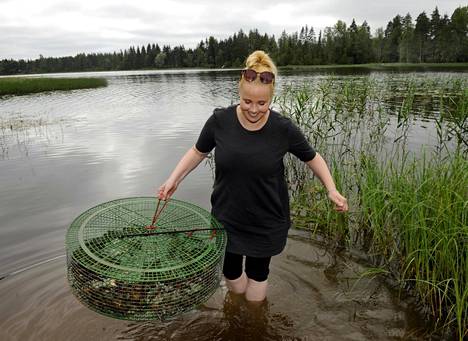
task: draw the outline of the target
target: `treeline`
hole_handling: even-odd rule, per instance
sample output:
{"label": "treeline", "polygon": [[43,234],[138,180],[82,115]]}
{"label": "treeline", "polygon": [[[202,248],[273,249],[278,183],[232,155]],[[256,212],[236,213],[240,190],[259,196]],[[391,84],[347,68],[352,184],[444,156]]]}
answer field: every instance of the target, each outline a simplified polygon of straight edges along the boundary
{"label": "treeline", "polygon": [[272,56],[279,66],[290,65],[335,64],[353,64],[391,62],[417,63],[432,62],[468,62],[468,6],[456,8],[450,18],[447,14],[441,16],[436,6],[430,17],[423,11],[414,21],[410,14],[403,16],[397,15],[388,23],[385,29],[379,27],[373,36],[366,21],[359,25],[353,20],[349,26],[340,20],[334,25],[316,33],[313,27],[305,26],[298,32],[288,34],[284,31],[277,40],[274,35],[260,34],[256,29],[245,33],[241,30],[227,39],[219,40],[211,36],[201,42],[193,49],[186,49],[183,45],[172,47],[165,45],[161,47],[155,43],[144,46],[131,47],[127,50],[111,53],[79,54],[73,57],[45,58],[41,55],[37,60],[9,60],[5,59],[0,61],[0,74],[13,74],[113,70],[127,70],[161,68],[206,67],[239,67],[249,53],[257,49],[265,50]]}

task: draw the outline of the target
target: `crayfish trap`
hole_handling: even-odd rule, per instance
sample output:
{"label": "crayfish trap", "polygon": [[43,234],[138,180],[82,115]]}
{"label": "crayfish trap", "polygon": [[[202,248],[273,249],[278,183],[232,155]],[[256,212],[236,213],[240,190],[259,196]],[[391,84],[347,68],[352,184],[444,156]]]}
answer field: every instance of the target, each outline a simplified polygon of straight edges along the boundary
{"label": "crayfish trap", "polygon": [[73,293],[84,305],[97,312],[115,318],[130,320],[161,320],[169,318],[192,309],[207,301],[219,286],[226,243],[226,235],[219,222],[206,210],[189,203],[173,199],[166,201],[160,211],[158,199],[150,197],[136,197],[111,201],[92,208],[78,216],[72,223],[66,235],[67,263],[68,280]]}

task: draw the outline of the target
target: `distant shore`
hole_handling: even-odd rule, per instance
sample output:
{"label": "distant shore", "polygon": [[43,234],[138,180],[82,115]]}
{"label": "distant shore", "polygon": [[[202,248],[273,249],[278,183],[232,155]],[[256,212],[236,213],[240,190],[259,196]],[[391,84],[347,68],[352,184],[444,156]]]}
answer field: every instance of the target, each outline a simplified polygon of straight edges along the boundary
{"label": "distant shore", "polygon": [[468,63],[371,63],[367,64],[345,64],[323,65],[288,65],[279,67],[280,70],[303,70],[326,69],[359,69],[382,70],[422,70],[422,71],[427,69],[431,70],[440,69],[447,70],[451,69],[462,70],[468,70]]}
{"label": "distant shore", "polygon": [[50,91],[83,89],[103,87],[107,86],[107,80],[103,78],[50,78],[42,77],[38,78],[22,77],[5,77],[0,79],[0,96],[11,95],[22,95]]}
{"label": "distant shore", "polygon": [[[468,63],[370,63],[366,64],[343,64],[297,65],[290,65],[278,66],[279,71],[302,71],[300,70],[308,71],[333,69],[350,70],[370,70],[383,71],[387,70],[416,71],[448,71],[452,70],[457,71],[468,71]],[[167,68],[153,68],[131,69],[121,69],[117,70],[107,69],[90,69],[79,71],[75,70],[59,73],[62,74],[72,73],[103,72],[134,71],[154,71],[187,70],[213,71],[222,70],[231,71],[243,69],[240,67],[231,66],[226,68],[222,67],[213,68],[207,67],[189,67]],[[37,74],[26,74],[4,75],[0,75],[0,83],[4,78],[24,77],[36,75],[47,75],[47,73],[41,73]],[[54,72],[53,74],[58,74]]]}
{"label": "distant shore", "polygon": [[[29,74],[19,74],[14,76],[0,77],[0,96],[11,95],[20,95],[50,91],[63,90],[85,89],[103,87],[107,86],[107,80],[103,78],[88,77],[72,78],[44,77],[24,77]],[[278,66],[279,71],[314,71],[338,69],[343,70],[408,71],[468,71],[468,63],[371,63],[367,64],[344,64],[322,65],[294,65]],[[149,69],[121,70],[89,70],[81,72],[100,72],[129,71],[184,70],[220,70],[222,69],[202,68],[153,68]],[[241,68],[226,68],[226,70],[235,70]],[[73,71],[72,73],[77,73],[77,71]]]}

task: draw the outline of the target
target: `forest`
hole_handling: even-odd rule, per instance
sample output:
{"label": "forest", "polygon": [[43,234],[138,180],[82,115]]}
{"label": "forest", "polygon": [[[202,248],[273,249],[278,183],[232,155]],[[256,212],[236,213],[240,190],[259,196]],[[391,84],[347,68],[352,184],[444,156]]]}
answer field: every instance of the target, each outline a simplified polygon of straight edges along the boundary
{"label": "forest", "polygon": [[284,31],[278,38],[266,33],[262,34],[256,29],[252,29],[247,32],[240,30],[224,40],[210,36],[200,41],[195,48],[186,48],[182,45],[172,47],[168,45],[161,46],[157,43],[149,43],[145,46],[131,46],[127,49],[109,53],[80,53],[75,56],[57,57],[40,57],[34,60],[21,60],[6,59],[0,60],[0,75],[39,73],[91,71],[178,68],[222,68],[239,67],[249,53],[257,49],[265,50],[272,56],[279,66],[298,65],[362,64],[371,63],[453,63],[468,62],[468,6],[456,8],[451,16],[440,14],[437,6],[430,15],[422,11],[414,21],[409,13],[404,16],[397,15],[387,23],[386,28],[377,28],[372,35],[370,25],[365,21],[359,25],[353,20],[349,26],[339,19],[335,25],[316,32],[312,25],[303,26],[300,30],[289,34]]}

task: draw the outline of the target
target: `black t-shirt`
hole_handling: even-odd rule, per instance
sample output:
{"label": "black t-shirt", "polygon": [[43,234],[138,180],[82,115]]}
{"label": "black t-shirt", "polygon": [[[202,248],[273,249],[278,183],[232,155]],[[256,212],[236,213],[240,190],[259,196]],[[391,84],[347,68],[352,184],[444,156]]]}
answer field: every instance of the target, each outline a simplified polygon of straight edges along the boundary
{"label": "black t-shirt", "polygon": [[276,255],[284,249],[290,224],[289,198],[287,186],[284,176],[283,156],[289,151],[304,162],[314,159],[315,152],[302,133],[292,121],[271,109],[267,122],[260,130],[250,131],[244,128],[239,121],[236,112],[237,104],[226,108],[216,109],[204,126],[195,147],[201,152],[207,153],[216,148],[214,153],[215,167],[215,180],[211,199],[212,213],[223,225],[228,234],[227,252],[255,257],[264,257]]}

